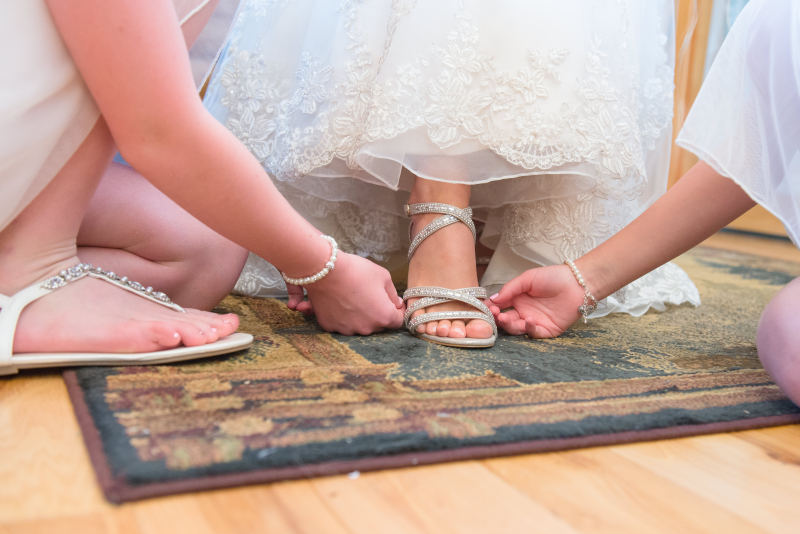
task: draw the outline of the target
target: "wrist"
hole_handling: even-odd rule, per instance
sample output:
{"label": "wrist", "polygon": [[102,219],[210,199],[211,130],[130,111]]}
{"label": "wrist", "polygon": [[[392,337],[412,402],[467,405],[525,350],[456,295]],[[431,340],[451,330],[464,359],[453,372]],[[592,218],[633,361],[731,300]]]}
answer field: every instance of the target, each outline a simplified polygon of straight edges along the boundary
{"label": "wrist", "polygon": [[[317,265],[324,263],[310,274],[295,276],[290,275],[283,271],[280,271],[285,283],[300,286],[307,286],[318,282],[330,274],[335,268],[339,251],[338,245],[333,237],[325,235],[320,235],[316,241],[321,241],[326,244],[328,251],[322,262],[316,261]],[[309,270],[314,269],[312,266]],[[316,249],[320,248],[317,245]]]}
{"label": "wrist", "polygon": [[613,277],[608,264],[598,262],[587,255],[573,261],[582,275],[585,283],[592,294],[599,302],[616,291],[620,287],[614,287]]}
{"label": "wrist", "polygon": [[577,284],[581,289],[583,293],[582,298],[582,302],[577,308],[578,313],[582,316],[584,324],[588,322],[589,317],[597,308],[598,304],[598,300],[593,294],[585,280],[580,270],[573,261],[567,259],[564,263],[568,266]]}
{"label": "wrist", "polygon": [[352,266],[352,255],[351,255],[340,250],[338,254],[334,269],[328,273],[329,274],[315,283],[304,286],[306,292],[309,296],[313,295],[330,294],[335,293],[343,288],[347,288],[349,283],[347,273],[351,272]]}

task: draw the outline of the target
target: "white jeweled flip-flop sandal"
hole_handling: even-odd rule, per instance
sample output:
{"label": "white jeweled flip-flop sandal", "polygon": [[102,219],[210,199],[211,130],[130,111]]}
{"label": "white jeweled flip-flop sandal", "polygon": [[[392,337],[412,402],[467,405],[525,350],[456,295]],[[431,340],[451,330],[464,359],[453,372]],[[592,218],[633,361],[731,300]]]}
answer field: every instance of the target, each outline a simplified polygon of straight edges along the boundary
{"label": "white jeweled flip-flop sandal", "polygon": [[213,343],[190,347],[183,347],[143,353],[76,353],[72,352],[56,353],[13,353],[14,336],[20,315],[29,304],[70,283],[87,276],[108,282],[120,288],[179,312],[184,312],[183,308],[171,301],[167,295],[89,264],[78,264],[54,276],[26,287],[12,296],[0,295],[0,375],[16,374],[20,369],[55,367],[92,366],[143,365],[174,362],[223,354],[244,349],[252,344],[253,336],[245,333],[235,333]]}
{"label": "white jeweled flip-flop sandal", "polygon": [[[473,287],[454,289],[432,286],[421,286],[407,289],[403,295],[404,303],[410,299],[419,299],[407,307],[404,317],[405,326],[412,334],[428,341],[444,345],[465,348],[488,348],[495,344],[497,337],[497,328],[493,316],[488,308],[480,299],[488,298],[486,290],[481,287]],[[460,222],[466,225],[471,231],[475,240],[476,232],[470,208],[459,208],[448,204],[438,203],[419,203],[406,206],[406,214],[410,216],[419,214],[436,213],[442,214],[422,229],[411,241],[408,256],[410,260],[418,246],[433,233],[451,224]],[[487,338],[458,338],[444,337],[417,332],[416,328],[421,324],[445,319],[477,319],[485,321],[491,325],[494,334]],[[478,310],[426,312],[415,317],[411,316],[420,309],[457,300]]]}

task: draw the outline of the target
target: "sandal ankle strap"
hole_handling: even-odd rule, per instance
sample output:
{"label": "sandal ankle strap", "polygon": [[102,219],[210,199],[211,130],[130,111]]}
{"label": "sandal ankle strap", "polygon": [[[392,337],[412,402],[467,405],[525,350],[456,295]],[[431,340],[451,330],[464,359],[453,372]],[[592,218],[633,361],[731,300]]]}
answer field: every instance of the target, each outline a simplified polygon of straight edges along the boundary
{"label": "sandal ankle strap", "polygon": [[428,237],[437,231],[445,227],[458,222],[465,224],[470,230],[475,241],[476,237],[476,231],[475,226],[472,220],[472,209],[468,207],[466,208],[459,208],[455,206],[443,203],[418,203],[405,205],[405,211],[408,216],[423,214],[437,213],[442,214],[427,225],[415,236],[410,236],[411,230],[409,226],[409,237],[411,242],[408,253],[408,259],[410,260],[418,246]]}

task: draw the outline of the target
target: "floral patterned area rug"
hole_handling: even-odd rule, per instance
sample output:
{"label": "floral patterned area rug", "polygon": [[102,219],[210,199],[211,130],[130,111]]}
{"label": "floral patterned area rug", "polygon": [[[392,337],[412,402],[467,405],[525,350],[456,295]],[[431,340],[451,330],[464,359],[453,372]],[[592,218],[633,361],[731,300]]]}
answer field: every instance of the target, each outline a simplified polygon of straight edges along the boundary
{"label": "floral patterned area rug", "polygon": [[760,366],[753,340],[760,311],[774,293],[800,272],[800,265],[700,247],[677,260],[697,284],[704,303],[700,307],[681,306],[635,318],[619,314],[576,326],[559,339],[540,341],[502,335],[493,349],[467,350],[429,344],[400,331],[362,337],[330,335],[277,300],[228,297],[221,306],[242,316],[242,330],[256,334],[254,347],[236,354],[187,364],[146,367],[88,368],[65,372],[65,379],[99,480],[108,499],[117,502],[181,492],[320,475],[744,429],[800,421],[800,409],[783,396]]}

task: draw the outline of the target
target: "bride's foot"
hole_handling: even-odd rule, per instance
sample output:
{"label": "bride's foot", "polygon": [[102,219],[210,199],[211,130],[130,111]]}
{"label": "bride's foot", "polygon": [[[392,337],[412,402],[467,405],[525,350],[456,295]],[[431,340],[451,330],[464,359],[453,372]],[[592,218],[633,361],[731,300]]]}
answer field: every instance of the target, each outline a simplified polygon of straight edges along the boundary
{"label": "bride's foot", "polygon": [[[415,251],[409,263],[408,280],[407,286],[411,288],[423,286],[436,286],[454,289],[478,286],[474,241],[470,229],[464,224],[454,223],[433,233],[422,242]],[[484,320],[474,319],[467,321],[459,319],[450,320],[442,319],[421,324],[416,327],[417,333],[454,338],[475,338],[484,339],[493,336],[492,326]],[[419,310],[412,317],[428,312],[451,311],[476,311],[473,307],[460,302],[451,301]],[[411,236],[415,235],[440,215],[439,213],[413,215]]]}
{"label": "bride's foot", "polygon": [[223,315],[194,310],[181,313],[148,300],[99,279],[85,277],[68,284],[31,303],[21,314],[14,338],[13,353],[65,352],[90,352],[127,353],[156,351],[181,346],[196,346],[214,342],[234,332],[238,326],[238,317],[233,314]]}

